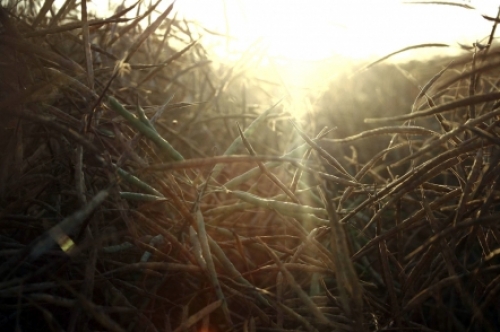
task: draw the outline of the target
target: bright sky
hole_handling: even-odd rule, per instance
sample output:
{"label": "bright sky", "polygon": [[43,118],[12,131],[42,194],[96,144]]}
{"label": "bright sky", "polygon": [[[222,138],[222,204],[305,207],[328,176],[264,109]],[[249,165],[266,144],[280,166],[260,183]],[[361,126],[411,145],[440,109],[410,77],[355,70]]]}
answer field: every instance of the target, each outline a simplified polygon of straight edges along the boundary
{"label": "bright sky", "polygon": [[[475,41],[484,42],[491,32],[492,22],[486,21],[480,14],[496,17],[500,0],[456,0],[455,3],[470,6],[475,9],[467,9],[459,6],[428,4],[409,4],[399,0],[177,0],[174,9],[180,17],[199,22],[204,27],[222,34],[228,34],[233,37],[229,45],[224,42],[228,39],[204,33],[202,42],[207,50],[210,45],[215,54],[213,60],[225,61],[238,58],[235,54],[243,52],[259,39],[270,56],[294,60],[284,67],[274,67],[290,96],[297,96],[303,93],[290,92],[293,87],[300,89],[305,86],[310,90],[321,90],[343,62],[338,59],[347,58],[367,62],[409,46],[427,43],[444,43],[452,45],[450,49],[437,48],[409,52],[399,55],[394,59],[423,58],[432,54],[456,53],[459,49],[458,44],[470,45]],[[107,0],[93,0],[87,4],[91,13],[94,4],[100,18],[106,15]],[[164,0],[158,8],[161,11],[171,4],[171,0]],[[299,109],[304,107],[296,100],[291,100],[290,104]],[[314,64],[317,60],[330,60],[328,65]],[[137,0],[125,0],[127,6]],[[156,0],[144,0],[144,4],[148,4]],[[309,63],[299,65],[295,60]],[[330,73],[325,73],[323,68],[329,68]],[[303,102],[309,102],[305,96]],[[331,65],[332,58],[335,66]]]}
{"label": "bright sky", "polygon": [[[456,6],[408,4],[398,0],[200,0],[177,0],[174,9],[190,20],[196,20],[209,29],[222,33],[229,31],[230,35],[235,37],[230,46],[232,51],[243,51],[260,37],[268,49],[268,54],[303,60],[316,60],[338,55],[361,59],[371,56],[382,56],[407,46],[424,43],[448,43],[456,46],[458,42],[469,45],[476,40],[480,40],[490,33],[492,24],[481,17],[482,13],[495,17],[500,3],[496,0],[456,0],[455,3],[473,6],[475,11]],[[107,0],[92,0],[94,6],[99,7],[98,12],[103,14],[102,6],[107,6]],[[217,48],[218,55],[224,58],[227,45]],[[159,7],[166,8],[172,1],[164,1]],[[136,1],[125,0],[128,5]],[[224,41],[220,38],[216,41]]]}
{"label": "bright sky", "polygon": [[[495,17],[500,3],[494,0],[471,1],[457,0],[456,3],[473,6],[477,10],[470,10],[457,6],[405,4],[398,0],[211,0],[177,0],[176,7],[179,11],[216,31],[223,32],[229,27],[229,34],[239,39],[231,47],[243,50],[260,37],[264,38],[270,54],[297,59],[317,60],[337,54],[359,59],[371,56],[382,56],[407,46],[423,43],[459,43],[469,44],[488,35],[492,24],[481,17],[481,12]],[[227,25],[224,13],[226,11],[228,20]]]}

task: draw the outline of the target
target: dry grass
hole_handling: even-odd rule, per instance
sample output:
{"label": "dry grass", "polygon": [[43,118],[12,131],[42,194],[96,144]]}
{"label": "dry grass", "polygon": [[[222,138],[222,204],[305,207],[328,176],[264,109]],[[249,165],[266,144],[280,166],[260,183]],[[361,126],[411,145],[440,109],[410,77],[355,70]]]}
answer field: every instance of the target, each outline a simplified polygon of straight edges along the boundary
{"label": "dry grass", "polygon": [[[364,331],[395,330],[438,331],[499,330],[498,305],[499,201],[499,106],[497,50],[486,48],[451,61],[438,59],[423,67],[435,69],[420,89],[408,89],[398,95],[418,97],[411,107],[386,118],[366,119],[372,126],[349,133],[344,125],[335,135],[315,127],[331,115],[322,112],[308,127],[294,123],[273,94],[274,86],[247,73],[258,53],[251,50],[233,65],[216,67],[192,32],[193,24],[175,19],[170,7],[144,29],[140,24],[155,8],[127,8],[104,20],[87,17],[84,2],[78,6],[70,0],[57,12],[52,12],[48,1],[28,1],[0,10],[0,164],[0,329],[30,331],[240,331]],[[377,93],[355,92],[361,76],[397,68],[378,63],[364,73],[341,80],[329,103],[344,106],[338,96],[352,95],[370,105],[384,93],[398,94],[398,84],[381,83]],[[422,66],[414,63],[396,69],[406,79],[422,82]],[[401,109],[400,100],[392,100],[385,108]],[[138,12],[135,20],[124,19],[127,10]],[[258,100],[258,105],[247,104],[247,94]],[[376,82],[365,80],[368,89],[377,90]]]}

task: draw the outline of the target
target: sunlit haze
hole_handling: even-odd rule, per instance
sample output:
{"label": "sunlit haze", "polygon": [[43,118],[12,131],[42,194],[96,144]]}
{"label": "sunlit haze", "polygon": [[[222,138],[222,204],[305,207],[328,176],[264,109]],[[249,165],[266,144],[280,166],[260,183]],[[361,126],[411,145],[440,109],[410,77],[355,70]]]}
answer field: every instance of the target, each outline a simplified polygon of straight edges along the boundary
{"label": "sunlit haze", "polygon": [[[438,54],[454,54],[460,50],[460,44],[469,46],[476,42],[484,42],[491,32],[492,22],[485,20],[481,14],[496,17],[500,1],[490,0],[456,0],[454,5],[418,4],[392,0],[347,0],[341,1],[305,0],[177,0],[174,7],[177,17],[197,22],[206,29],[193,30],[213,59],[225,62],[236,60],[248,49],[255,49],[265,56],[264,63],[268,63],[279,77],[288,93],[292,87],[303,86],[314,89],[328,80],[332,73],[322,69],[328,67],[330,71],[339,70],[347,60],[368,62],[408,46],[431,43],[448,44],[449,47],[408,51],[393,57],[395,61],[413,58],[423,59]],[[89,12],[96,11],[100,17],[106,16],[107,1],[94,0],[88,4]],[[172,1],[163,1],[158,8],[160,11],[170,5]],[[112,3],[112,11],[123,1]],[[124,5],[132,5],[135,1],[127,0]],[[149,0],[142,3],[149,6]]]}
{"label": "sunlit haze", "polygon": [[469,10],[462,7],[446,5],[423,5],[403,3],[397,0],[352,0],[346,1],[302,0],[234,0],[228,1],[221,0],[211,1],[185,0],[177,2],[177,8],[187,16],[199,21],[209,29],[235,36],[231,49],[242,50],[259,38],[263,38],[270,55],[303,60],[316,60],[338,55],[359,59],[371,56],[381,56],[407,46],[424,43],[448,43],[456,46],[457,42],[469,44],[488,35],[491,30],[491,24],[480,17],[483,12],[495,17],[498,6],[497,1],[462,1],[457,3],[468,4],[477,10]]}
{"label": "sunlit haze", "polygon": [[[342,1],[302,0],[177,0],[174,7],[180,16],[199,23],[211,31],[232,37],[227,39],[204,33],[208,43],[220,45],[214,49],[218,56],[225,57],[227,51],[237,52],[246,50],[249,46],[259,40],[269,55],[298,60],[317,60],[339,55],[357,59],[383,55],[411,45],[426,43],[446,43],[457,49],[457,43],[466,44],[481,40],[491,32],[491,23],[482,18],[481,14],[496,16],[500,2],[494,0],[472,1],[457,0],[454,4],[467,5],[476,9],[447,5],[427,5],[406,3],[398,0],[346,0]],[[99,13],[105,12],[102,7],[107,6],[107,1],[93,0],[89,8],[96,8]],[[171,1],[165,1],[160,7],[169,5]],[[127,6],[135,1],[126,1]]]}

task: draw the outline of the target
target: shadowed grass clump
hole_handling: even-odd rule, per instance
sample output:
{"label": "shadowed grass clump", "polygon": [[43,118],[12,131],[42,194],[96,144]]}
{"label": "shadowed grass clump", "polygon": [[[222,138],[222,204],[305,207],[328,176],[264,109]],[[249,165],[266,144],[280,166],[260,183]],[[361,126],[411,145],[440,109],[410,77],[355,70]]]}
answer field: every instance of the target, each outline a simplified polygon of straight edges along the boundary
{"label": "shadowed grass clump", "polygon": [[[435,59],[426,64],[410,63],[398,66],[378,63],[349,78],[340,78],[321,100],[341,110],[333,115],[323,108],[309,125],[294,121],[275,92],[278,84],[260,79],[254,71],[263,55],[257,46],[241,56],[240,60],[228,65],[212,60],[199,39],[197,24],[175,18],[172,5],[159,12],[159,1],[146,9],[140,2],[104,18],[87,16],[86,4],[68,0],[56,11],[49,0],[25,2],[0,8],[0,330],[5,331],[232,331],[334,331],[422,330],[431,331],[498,330],[499,220],[499,132],[498,51],[489,47],[452,59]],[[348,96],[370,126],[342,122],[349,106],[342,97]],[[390,108],[392,112],[370,112],[369,105]],[[339,131],[317,128],[319,123],[342,127]]]}

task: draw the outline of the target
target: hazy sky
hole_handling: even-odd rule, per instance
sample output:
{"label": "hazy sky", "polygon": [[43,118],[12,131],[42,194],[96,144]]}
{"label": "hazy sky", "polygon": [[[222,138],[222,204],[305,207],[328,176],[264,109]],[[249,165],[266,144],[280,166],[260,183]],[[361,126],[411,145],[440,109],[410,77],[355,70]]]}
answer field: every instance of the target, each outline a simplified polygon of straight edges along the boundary
{"label": "hazy sky", "polygon": [[272,54],[301,58],[316,59],[338,54],[361,58],[372,55],[380,56],[410,45],[425,43],[458,43],[469,44],[490,34],[492,23],[481,18],[481,12],[495,17],[500,1],[456,1],[456,3],[469,5],[477,9],[471,10],[456,6],[444,5],[428,5],[406,4],[396,0],[345,0],[341,1],[309,0],[216,0],[209,1],[194,0],[178,0],[177,5],[178,10],[202,22],[214,30],[226,32],[225,10],[228,14],[229,33],[239,38],[242,48],[262,36],[268,43]]}
{"label": "hazy sky", "polygon": [[[492,24],[481,17],[482,13],[496,17],[500,0],[458,0],[454,3],[472,6],[476,9],[469,10],[458,6],[408,4],[398,0],[177,0],[174,8],[182,15],[190,19],[198,21],[211,30],[226,33],[228,27],[231,35],[237,38],[230,46],[234,50],[244,50],[260,37],[268,47],[269,54],[299,59],[315,60],[329,57],[336,54],[360,59],[370,56],[382,56],[407,46],[424,43],[448,43],[455,46],[459,43],[470,44],[489,35]],[[89,3],[89,9],[96,8],[100,16],[105,16],[103,8],[109,1],[93,0]],[[224,56],[226,46],[217,48],[218,55]],[[165,8],[172,2],[164,0],[159,8]],[[212,39],[207,35],[206,40],[214,43],[224,38]],[[136,1],[125,0],[128,5]],[[151,0],[144,0],[143,4],[148,4]],[[56,0],[56,4],[65,1]]]}
{"label": "hazy sky", "polygon": [[[475,9],[466,9],[458,6],[406,4],[398,0],[177,0],[174,9],[180,17],[198,21],[207,28],[222,34],[229,33],[234,39],[228,39],[204,33],[201,41],[206,49],[213,45],[211,60],[225,62],[240,57],[227,52],[243,52],[257,40],[261,40],[261,45],[267,46],[267,54],[300,61],[273,61],[270,66],[262,66],[259,61],[258,74],[262,74],[264,69],[279,76],[292,100],[286,102],[299,113],[309,101],[307,94],[302,94],[304,86],[310,91],[322,91],[330,80],[342,70],[350,70],[352,64],[345,61],[346,57],[361,61],[357,66],[409,46],[426,43],[447,43],[453,47],[434,49],[436,53],[409,51],[392,59],[424,58],[434,54],[448,54],[459,51],[458,43],[469,45],[476,41],[483,41],[491,32],[492,22],[486,21],[480,14],[496,17],[500,0],[457,0],[456,3],[471,6]],[[97,11],[99,17],[111,16],[105,9],[107,1],[93,0],[88,3],[89,12]],[[163,0],[157,10],[163,11],[172,2]],[[126,5],[130,5],[138,0],[125,0]],[[55,0],[59,7],[65,0]],[[146,5],[156,0],[144,0]],[[328,61],[310,61],[324,59]],[[120,5],[124,0],[116,2]],[[224,42],[230,40],[229,45]]]}

